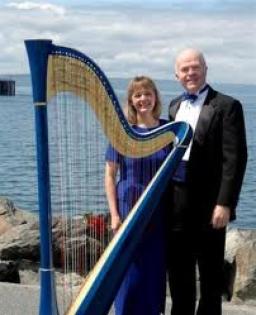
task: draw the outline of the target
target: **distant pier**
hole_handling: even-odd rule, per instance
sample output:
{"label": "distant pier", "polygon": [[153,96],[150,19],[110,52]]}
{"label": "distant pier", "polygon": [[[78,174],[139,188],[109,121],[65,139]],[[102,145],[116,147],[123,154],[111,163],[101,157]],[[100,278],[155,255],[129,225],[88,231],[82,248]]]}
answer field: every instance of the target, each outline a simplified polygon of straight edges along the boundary
{"label": "distant pier", "polygon": [[14,96],[15,94],[15,81],[13,80],[1,80],[0,78],[0,95],[10,96]]}

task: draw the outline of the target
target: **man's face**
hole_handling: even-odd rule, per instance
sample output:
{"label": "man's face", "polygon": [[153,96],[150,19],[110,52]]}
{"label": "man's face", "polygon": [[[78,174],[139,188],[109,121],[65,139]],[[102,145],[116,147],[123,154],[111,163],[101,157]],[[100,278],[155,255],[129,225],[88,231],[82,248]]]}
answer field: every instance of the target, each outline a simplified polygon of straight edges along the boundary
{"label": "man's face", "polygon": [[197,54],[193,52],[188,52],[182,55],[181,55],[177,58],[176,65],[176,77],[187,91],[190,93],[194,93],[198,91],[204,84],[206,80],[206,78],[207,68],[203,59]]}

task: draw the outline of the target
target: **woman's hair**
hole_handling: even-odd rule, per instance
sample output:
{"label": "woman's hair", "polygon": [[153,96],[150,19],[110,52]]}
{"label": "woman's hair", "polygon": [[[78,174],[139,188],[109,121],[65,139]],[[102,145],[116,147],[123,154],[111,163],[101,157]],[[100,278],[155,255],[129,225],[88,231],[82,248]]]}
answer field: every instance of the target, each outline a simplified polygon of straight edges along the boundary
{"label": "woman's hair", "polygon": [[137,112],[135,108],[132,103],[132,95],[138,90],[142,88],[151,90],[155,93],[156,99],[156,103],[152,113],[154,118],[157,119],[160,117],[161,111],[161,105],[160,96],[157,88],[154,82],[151,78],[144,76],[137,76],[131,80],[128,85],[127,94],[127,100],[125,106],[125,114],[130,124],[136,124],[137,122]]}

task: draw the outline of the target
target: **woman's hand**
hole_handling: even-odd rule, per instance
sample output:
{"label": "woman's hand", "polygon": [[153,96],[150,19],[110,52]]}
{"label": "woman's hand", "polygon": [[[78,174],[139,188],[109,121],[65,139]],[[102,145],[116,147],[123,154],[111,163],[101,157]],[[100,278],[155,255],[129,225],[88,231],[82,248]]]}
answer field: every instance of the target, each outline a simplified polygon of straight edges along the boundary
{"label": "woman's hand", "polygon": [[119,215],[112,215],[111,218],[111,228],[114,234],[115,233],[116,233],[119,228],[120,227],[122,223],[121,219]]}
{"label": "woman's hand", "polygon": [[116,233],[120,226],[122,222],[118,211],[117,199],[116,184],[116,176],[118,171],[119,165],[113,162],[108,162],[106,163],[105,174],[105,187],[107,199],[110,211],[111,217],[111,228],[114,234],[115,233]]}

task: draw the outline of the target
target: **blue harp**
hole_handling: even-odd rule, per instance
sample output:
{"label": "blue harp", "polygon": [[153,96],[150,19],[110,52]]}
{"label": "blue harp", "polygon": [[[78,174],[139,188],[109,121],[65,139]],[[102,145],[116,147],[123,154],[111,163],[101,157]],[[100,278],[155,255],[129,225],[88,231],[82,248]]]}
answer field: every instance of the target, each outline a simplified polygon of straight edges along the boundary
{"label": "blue harp", "polygon": [[[131,128],[124,115],[110,82],[102,71],[92,59],[74,49],[53,45],[51,40],[25,40],[30,66],[35,114],[35,122],[37,157],[40,242],[40,298],[39,313],[43,315],[70,314],[103,315],[108,313],[121,282],[136,250],[138,243],[156,208],[169,180],[182,157],[192,137],[191,127],[183,122],[169,123],[149,132],[140,134]],[[149,184],[141,195],[118,231],[110,240],[101,254],[101,243],[107,243],[106,239],[100,239],[95,225],[91,226],[92,218],[98,218],[105,213],[105,217],[108,210],[104,189],[105,152],[107,143],[111,143],[114,148],[124,156],[139,158],[148,156],[168,145],[173,146],[171,151]],[[57,294],[56,273],[60,266],[67,275],[61,278],[64,288],[60,295],[64,301],[60,301]],[[60,222],[64,226],[62,235],[57,238],[53,231]],[[74,275],[82,275],[79,289],[72,283]],[[95,252],[98,260],[94,262],[87,251]],[[75,287],[74,291],[66,293],[66,287]],[[56,264],[55,256],[62,257]],[[88,242],[94,245],[88,250]],[[101,231],[100,235],[106,233]]]}

